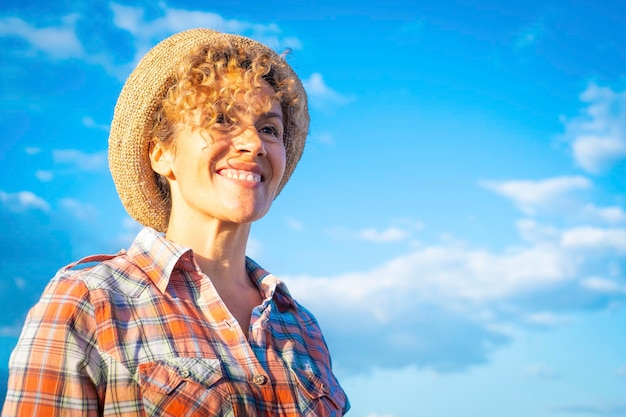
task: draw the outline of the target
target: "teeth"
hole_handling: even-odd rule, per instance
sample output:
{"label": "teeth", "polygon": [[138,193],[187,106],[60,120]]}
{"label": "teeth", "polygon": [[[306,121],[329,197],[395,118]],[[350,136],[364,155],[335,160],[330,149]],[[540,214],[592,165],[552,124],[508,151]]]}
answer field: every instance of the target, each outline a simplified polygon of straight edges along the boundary
{"label": "teeth", "polygon": [[260,182],[262,177],[258,174],[245,171],[240,171],[228,169],[221,172],[221,175],[226,176],[224,177],[254,182]]}

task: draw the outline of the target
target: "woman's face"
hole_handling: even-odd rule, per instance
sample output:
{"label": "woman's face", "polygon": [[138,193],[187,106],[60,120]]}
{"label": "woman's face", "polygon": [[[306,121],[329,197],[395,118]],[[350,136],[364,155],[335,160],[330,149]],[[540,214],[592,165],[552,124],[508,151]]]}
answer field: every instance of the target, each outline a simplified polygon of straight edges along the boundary
{"label": "woman's face", "polygon": [[[154,169],[168,179],[171,191],[172,207],[170,222],[177,220],[196,222],[215,220],[234,223],[250,223],[265,215],[273,202],[285,168],[286,156],[283,140],[283,113],[279,102],[274,101],[268,112],[256,114],[241,112],[237,114],[237,123],[234,127],[222,120],[209,129],[195,128],[188,125],[178,125],[174,140],[174,146],[166,149],[155,145],[151,154]],[[253,92],[252,99],[267,96],[273,96],[273,89],[265,82],[262,88]]]}

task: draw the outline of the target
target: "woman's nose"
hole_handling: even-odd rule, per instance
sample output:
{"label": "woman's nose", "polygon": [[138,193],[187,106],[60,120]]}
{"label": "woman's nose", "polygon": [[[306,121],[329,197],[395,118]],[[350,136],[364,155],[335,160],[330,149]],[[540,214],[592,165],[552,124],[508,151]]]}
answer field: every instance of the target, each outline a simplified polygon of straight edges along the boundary
{"label": "woman's nose", "polygon": [[235,140],[235,147],[238,152],[243,153],[248,153],[255,156],[265,156],[267,151],[266,152],[265,144],[255,126],[251,126],[242,131]]}

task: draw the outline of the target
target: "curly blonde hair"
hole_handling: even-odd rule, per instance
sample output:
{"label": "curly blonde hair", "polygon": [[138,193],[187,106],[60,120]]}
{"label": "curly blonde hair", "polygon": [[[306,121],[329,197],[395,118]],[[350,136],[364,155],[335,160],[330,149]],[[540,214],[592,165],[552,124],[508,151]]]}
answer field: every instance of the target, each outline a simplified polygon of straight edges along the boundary
{"label": "curly blonde hair", "polygon": [[[155,114],[152,140],[168,147],[175,146],[174,139],[177,125],[181,123],[208,130],[223,117],[231,124],[236,126],[238,114],[250,112],[256,114],[269,111],[273,102],[278,101],[281,105],[285,130],[283,141],[289,153],[289,130],[298,131],[307,127],[298,125],[306,122],[292,115],[299,114],[305,105],[298,94],[294,80],[290,75],[286,62],[278,55],[265,52],[257,52],[234,44],[225,39],[209,45],[202,45],[193,50],[178,66],[175,77],[166,93]],[[171,207],[171,199],[169,185],[166,178],[157,175],[158,185],[166,204]],[[261,100],[253,93],[264,86],[264,82],[269,84],[274,91],[273,96],[265,96]]]}

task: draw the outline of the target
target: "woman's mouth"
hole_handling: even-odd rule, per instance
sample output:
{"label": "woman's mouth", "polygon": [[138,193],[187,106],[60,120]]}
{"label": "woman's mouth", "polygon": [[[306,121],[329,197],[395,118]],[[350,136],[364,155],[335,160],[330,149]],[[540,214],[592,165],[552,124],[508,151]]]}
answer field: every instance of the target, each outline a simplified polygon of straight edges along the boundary
{"label": "woman's mouth", "polygon": [[263,182],[263,177],[256,173],[249,171],[230,169],[222,169],[217,174],[227,178],[253,182]]}

